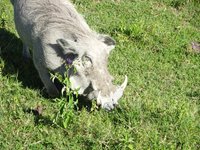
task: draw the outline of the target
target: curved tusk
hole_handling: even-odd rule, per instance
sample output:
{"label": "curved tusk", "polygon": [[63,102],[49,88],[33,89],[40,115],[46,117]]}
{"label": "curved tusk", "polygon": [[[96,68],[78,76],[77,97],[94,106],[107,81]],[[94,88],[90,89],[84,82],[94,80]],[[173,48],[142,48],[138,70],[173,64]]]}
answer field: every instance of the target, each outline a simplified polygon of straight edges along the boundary
{"label": "curved tusk", "polygon": [[115,92],[112,96],[113,99],[115,104],[118,104],[118,100],[121,98],[126,87],[128,82],[128,78],[129,77],[125,76],[125,79],[121,86],[118,87]]}
{"label": "curved tusk", "polygon": [[125,79],[123,83],[120,87],[120,89],[121,87],[123,91],[126,87],[128,82],[128,78],[125,74]]}

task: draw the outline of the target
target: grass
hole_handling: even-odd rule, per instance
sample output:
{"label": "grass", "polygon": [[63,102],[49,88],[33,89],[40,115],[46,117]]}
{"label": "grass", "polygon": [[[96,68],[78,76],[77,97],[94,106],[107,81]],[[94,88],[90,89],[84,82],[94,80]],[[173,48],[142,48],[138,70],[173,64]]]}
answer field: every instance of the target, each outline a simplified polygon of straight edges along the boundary
{"label": "grass", "polygon": [[[84,107],[81,111],[76,111],[73,120],[66,129],[53,125],[52,118],[59,109],[57,103],[43,94],[43,86],[33,65],[32,62],[26,63],[23,59],[21,55],[22,44],[15,31],[13,20],[13,12],[11,4],[6,0],[0,0],[0,54],[0,149],[101,149],[131,149],[187,149],[195,150],[200,149],[200,54],[193,51],[191,47],[191,42],[195,41],[200,43],[200,4],[198,0],[126,0],[122,1],[112,0],[73,0],[77,8],[84,16],[91,27],[99,32],[111,35],[117,42],[116,49],[112,51],[109,61],[109,70],[116,78],[115,83],[122,83],[125,73],[129,78],[128,86],[124,95],[120,102],[120,107],[111,112],[107,112],[103,110],[96,110],[89,113]],[[39,105],[43,108],[42,115],[36,115],[34,112]]]}

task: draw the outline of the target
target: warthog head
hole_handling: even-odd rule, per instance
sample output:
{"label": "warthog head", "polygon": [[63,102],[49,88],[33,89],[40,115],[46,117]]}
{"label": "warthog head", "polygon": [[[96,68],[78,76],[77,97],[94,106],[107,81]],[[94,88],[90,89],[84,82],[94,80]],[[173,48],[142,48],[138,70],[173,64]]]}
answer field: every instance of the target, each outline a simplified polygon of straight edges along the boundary
{"label": "warthog head", "polygon": [[114,108],[114,106],[118,104],[118,100],[122,97],[124,90],[127,84],[127,76],[123,84],[119,86],[115,86],[112,82],[113,78],[109,73],[107,68],[107,64],[108,58],[110,52],[115,46],[115,41],[108,36],[104,35],[99,35],[92,38],[90,37],[85,37],[82,39],[71,40],[65,39],[58,39],[57,42],[61,49],[65,57],[66,63],[72,65],[76,71],[69,71],[71,84],[72,89],[79,89],[79,94],[85,96],[89,99],[97,99],[97,103],[103,108],[110,110]]}

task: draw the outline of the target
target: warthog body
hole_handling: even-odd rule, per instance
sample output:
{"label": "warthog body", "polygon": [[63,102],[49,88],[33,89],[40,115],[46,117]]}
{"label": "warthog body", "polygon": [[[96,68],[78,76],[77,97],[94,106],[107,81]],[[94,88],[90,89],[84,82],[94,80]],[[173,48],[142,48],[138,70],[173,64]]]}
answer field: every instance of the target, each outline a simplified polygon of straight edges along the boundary
{"label": "warthog body", "polygon": [[112,84],[112,78],[107,69],[107,62],[110,50],[114,48],[115,44],[114,40],[108,36],[98,34],[90,29],[86,22],[80,14],[78,14],[73,5],[67,0],[11,0],[14,7],[14,11],[15,25],[19,35],[24,45],[23,54],[29,58],[29,48],[32,49],[34,64],[50,96],[55,96],[59,94],[59,91],[50,79],[49,71],[58,72],[62,74],[66,71],[64,65],[65,63],[73,65],[76,70],[76,74],[72,71],[69,72],[70,76],[71,86],[72,89],[80,88],[79,94],[85,96],[89,99],[96,98],[98,103],[104,108],[109,110],[113,108],[123,94],[123,90],[125,89],[127,82],[127,78],[121,86],[116,86]]}

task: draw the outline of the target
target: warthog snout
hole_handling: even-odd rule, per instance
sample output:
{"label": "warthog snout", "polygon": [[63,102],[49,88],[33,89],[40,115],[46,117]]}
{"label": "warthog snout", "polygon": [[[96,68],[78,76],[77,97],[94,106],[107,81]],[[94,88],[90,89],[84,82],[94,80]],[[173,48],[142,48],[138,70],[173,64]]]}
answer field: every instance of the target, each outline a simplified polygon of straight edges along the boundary
{"label": "warthog snout", "polygon": [[114,106],[118,105],[118,102],[119,100],[122,96],[125,89],[127,85],[128,79],[126,75],[125,78],[125,79],[122,85],[117,87],[114,93],[112,91],[108,97],[105,97],[101,96],[101,92],[100,90],[97,98],[97,104],[100,104],[102,108],[107,109],[105,110],[110,110],[114,108]]}

